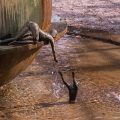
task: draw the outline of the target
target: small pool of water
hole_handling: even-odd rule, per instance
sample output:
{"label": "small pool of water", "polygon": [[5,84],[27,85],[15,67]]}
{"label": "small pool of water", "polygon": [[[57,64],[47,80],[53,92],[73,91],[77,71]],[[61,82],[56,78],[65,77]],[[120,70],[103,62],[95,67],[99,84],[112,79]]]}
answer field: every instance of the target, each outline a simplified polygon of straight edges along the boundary
{"label": "small pool of water", "polygon": [[[119,46],[112,45],[108,43],[104,43],[100,41],[95,41],[91,39],[87,39],[79,37],[73,36],[66,36],[58,41],[55,45],[57,56],[59,62],[55,63],[53,60],[52,53],[49,45],[42,48],[42,49],[37,57],[28,69],[22,73],[15,79],[10,83],[0,88],[0,120],[120,120],[120,59],[120,50]],[[68,104],[68,92],[65,86],[64,86],[58,73],[58,70],[62,71],[64,75],[65,79],[70,84],[72,80],[71,76],[71,72],[74,71],[75,73],[75,78],[78,84],[79,88],[77,99],[75,104]]]}

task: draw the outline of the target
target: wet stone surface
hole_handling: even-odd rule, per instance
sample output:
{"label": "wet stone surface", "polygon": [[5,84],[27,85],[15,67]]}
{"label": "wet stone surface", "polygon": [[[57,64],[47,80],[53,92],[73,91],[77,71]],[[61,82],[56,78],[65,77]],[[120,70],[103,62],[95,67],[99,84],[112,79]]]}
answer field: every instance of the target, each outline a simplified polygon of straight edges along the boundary
{"label": "wet stone surface", "polygon": [[[99,41],[95,41],[91,39],[85,39],[80,37],[70,36],[67,35],[55,44],[57,56],[59,63],[54,63],[51,51],[50,46],[46,46],[42,48],[40,53],[29,68],[10,83],[0,88],[0,119],[3,120],[48,120],[46,119],[55,120],[115,120],[120,120],[120,76],[119,78],[120,70],[120,56],[119,54],[120,50],[119,46],[116,46],[108,43],[104,43]],[[79,89],[76,104],[68,104],[68,92],[63,84],[59,75],[58,70],[62,71],[65,77],[65,80],[70,84],[72,80],[71,75],[71,71],[75,71],[75,78],[78,83]]]}

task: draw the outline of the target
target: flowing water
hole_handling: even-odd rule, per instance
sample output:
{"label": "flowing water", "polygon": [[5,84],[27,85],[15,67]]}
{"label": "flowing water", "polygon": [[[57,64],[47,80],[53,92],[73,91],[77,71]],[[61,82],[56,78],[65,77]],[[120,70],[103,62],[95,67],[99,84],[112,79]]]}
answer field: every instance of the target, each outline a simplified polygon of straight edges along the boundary
{"label": "flowing water", "polygon": [[[27,70],[22,73],[15,79],[10,83],[0,88],[0,120],[120,120],[120,47],[109,43],[104,43],[100,41],[96,41],[91,39],[82,38],[79,36],[70,36],[66,35],[65,37],[55,43],[57,56],[59,63],[54,63],[51,51],[50,46],[46,46],[42,48],[39,54],[32,64]],[[58,70],[61,70],[63,72],[65,79],[70,84],[72,80],[71,75],[71,71],[75,71],[75,78],[78,84],[79,89],[77,99],[75,104],[68,104],[68,92],[65,86],[64,86],[58,73]]]}

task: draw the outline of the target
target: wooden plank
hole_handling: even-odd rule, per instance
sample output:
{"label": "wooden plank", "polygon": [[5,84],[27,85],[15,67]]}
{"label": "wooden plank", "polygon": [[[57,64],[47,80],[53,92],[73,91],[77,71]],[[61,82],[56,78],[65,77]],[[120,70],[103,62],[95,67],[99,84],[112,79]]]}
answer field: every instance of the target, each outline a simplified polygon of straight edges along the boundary
{"label": "wooden plank", "polygon": [[36,22],[40,25],[41,28],[42,24],[42,19],[43,15],[42,12],[43,14],[42,0],[0,0],[0,37],[1,37],[7,34],[12,33],[10,34],[15,35],[18,31],[24,24],[26,22],[30,20]]}

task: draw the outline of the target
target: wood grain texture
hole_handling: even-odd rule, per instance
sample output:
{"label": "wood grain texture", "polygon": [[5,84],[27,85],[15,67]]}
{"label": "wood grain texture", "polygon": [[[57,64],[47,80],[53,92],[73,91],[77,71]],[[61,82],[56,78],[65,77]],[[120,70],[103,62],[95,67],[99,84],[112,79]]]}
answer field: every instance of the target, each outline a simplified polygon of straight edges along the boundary
{"label": "wood grain texture", "polygon": [[[0,37],[4,36],[8,34],[12,34],[14,36],[24,24],[28,21],[33,21],[39,24],[40,27],[44,30],[48,30],[49,26],[50,28],[51,20],[51,15],[52,1],[50,0],[0,0]],[[34,45],[30,44],[32,45],[13,46],[15,47],[7,46],[0,46],[0,86],[5,85],[3,84],[7,83],[14,78],[21,72],[27,68],[31,63],[36,56],[42,46],[43,45],[36,44],[38,45]]]}
{"label": "wood grain texture", "polygon": [[24,24],[28,21],[33,21],[39,24],[41,28],[46,29],[50,26],[51,18],[51,12],[52,4],[51,0],[0,0],[0,37],[5,36],[3,35],[10,34],[15,35]]}

